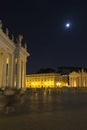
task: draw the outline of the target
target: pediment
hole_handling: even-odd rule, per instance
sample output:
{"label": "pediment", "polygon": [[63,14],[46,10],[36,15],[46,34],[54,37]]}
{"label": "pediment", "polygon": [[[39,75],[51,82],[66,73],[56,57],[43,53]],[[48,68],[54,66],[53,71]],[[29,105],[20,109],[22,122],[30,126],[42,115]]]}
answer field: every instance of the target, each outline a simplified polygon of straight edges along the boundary
{"label": "pediment", "polygon": [[75,76],[73,77],[78,76],[79,76],[79,73],[74,71],[70,73],[69,76]]}

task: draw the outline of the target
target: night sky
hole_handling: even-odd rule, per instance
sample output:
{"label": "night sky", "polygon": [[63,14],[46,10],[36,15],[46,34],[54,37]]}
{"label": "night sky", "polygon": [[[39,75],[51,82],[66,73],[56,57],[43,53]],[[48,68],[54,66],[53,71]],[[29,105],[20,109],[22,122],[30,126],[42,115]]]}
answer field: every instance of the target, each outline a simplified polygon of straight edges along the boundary
{"label": "night sky", "polygon": [[[0,19],[2,20],[4,28],[8,27],[9,31],[14,34],[16,40],[17,35],[22,33],[24,37],[23,44],[26,42],[28,47],[28,52],[30,52],[30,57],[28,58],[27,65],[27,74],[36,72],[41,68],[56,68],[59,66],[66,66],[83,67],[87,67],[87,2],[83,0],[67,0],[60,0],[62,1],[56,0],[20,0],[10,0],[4,1],[6,0],[1,0],[0,3]],[[67,28],[65,25],[68,23],[70,23],[70,27]]]}

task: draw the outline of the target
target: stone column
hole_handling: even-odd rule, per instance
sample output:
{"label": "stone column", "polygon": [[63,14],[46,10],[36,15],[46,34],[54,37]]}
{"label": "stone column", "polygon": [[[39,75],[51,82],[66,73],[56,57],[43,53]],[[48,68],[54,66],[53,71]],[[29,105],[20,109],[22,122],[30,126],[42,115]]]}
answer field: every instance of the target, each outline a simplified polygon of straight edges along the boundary
{"label": "stone column", "polygon": [[11,60],[11,69],[10,82],[10,87],[13,88],[14,86],[14,55],[12,53]]}
{"label": "stone column", "polygon": [[79,77],[77,77],[77,85],[79,88]]}
{"label": "stone column", "polygon": [[73,87],[73,78],[71,78],[71,87]]}
{"label": "stone column", "polygon": [[16,83],[16,87],[19,88],[21,87],[21,61],[20,56],[18,56],[17,65],[17,72]]}
{"label": "stone column", "polygon": [[87,86],[87,74],[86,76],[86,88]]}
{"label": "stone column", "polygon": [[69,76],[69,87],[71,84],[71,78]]}
{"label": "stone column", "polygon": [[11,78],[10,80],[11,76],[11,58],[9,54],[8,57],[8,67],[7,78],[8,76],[7,81],[7,87],[10,87],[10,82]]}
{"label": "stone column", "polygon": [[76,87],[78,87],[78,81],[76,76]]}
{"label": "stone column", "polygon": [[75,76],[73,79],[73,85],[75,88]]}
{"label": "stone column", "polygon": [[21,88],[25,87],[24,86],[24,62],[22,58],[21,65]]}
{"label": "stone column", "polygon": [[6,61],[7,59],[7,52],[5,52],[4,55],[4,61],[3,66],[4,64],[3,71],[3,80],[2,87],[6,87],[6,71],[7,67],[6,69],[7,65]]}
{"label": "stone column", "polygon": [[73,86],[73,76],[72,78],[72,88]]}
{"label": "stone column", "polygon": [[85,77],[84,75],[84,81],[83,79],[84,87],[86,86],[86,82]]}
{"label": "stone column", "polygon": [[73,79],[73,87],[75,87],[75,76]]}
{"label": "stone column", "polygon": [[87,75],[85,81],[86,79],[86,88],[87,86]]}
{"label": "stone column", "polygon": [[75,77],[75,82],[74,80],[75,84],[75,87],[77,87],[77,77]]}
{"label": "stone column", "polygon": [[26,86],[26,60],[25,58],[24,65],[24,89]]}
{"label": "stone column", "polygon": [[26,84],[26,60],[24,59],[22,63],[22,64],[21,68],[22,66],[21,70],[22,68],[21,73],[21,81],[22,79],[21,83],[21,87],[24,88],[25,88]]}
{"label": "stone column", "polygon": [[74,85],[75,77],[73,79],[73,87],[76,87]]}
{"label": "stone column", "polygon": [[0,89],[2,87],[3,83],[3,75],[4,65],[3,67],[4,59],[3,55],[5,54],[0,54],[0,70],[1,68],[0,73]]}
{"label": "stone column", "polygon": [[81,71],[81,87],[83,87],[83,73]]}
{"label": "stone column", "polygon": [[79,87],[81,87],[81,76],[79,76]]}

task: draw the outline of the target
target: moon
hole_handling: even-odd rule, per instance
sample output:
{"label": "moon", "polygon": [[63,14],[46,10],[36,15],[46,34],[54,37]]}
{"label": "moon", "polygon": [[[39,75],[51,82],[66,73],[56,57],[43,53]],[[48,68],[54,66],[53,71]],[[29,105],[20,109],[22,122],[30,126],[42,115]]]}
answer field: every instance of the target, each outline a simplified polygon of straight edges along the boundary
{"label": "moon", "polygon": [[66,25],[66,28],[68,28],[70,27],[70,23],[66,23],[65,27]]}

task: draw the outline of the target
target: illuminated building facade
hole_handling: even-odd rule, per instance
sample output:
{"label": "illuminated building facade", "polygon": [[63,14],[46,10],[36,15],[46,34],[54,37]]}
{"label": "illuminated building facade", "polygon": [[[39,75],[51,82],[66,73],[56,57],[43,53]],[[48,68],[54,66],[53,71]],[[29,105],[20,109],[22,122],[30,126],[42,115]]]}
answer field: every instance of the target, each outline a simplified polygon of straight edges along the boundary
{"label": "illuminated building facade", "polygon": [[42,74],[31,74],[26,76],[26,87],[29,88],[52,88],[59,87],[68,86],[68,80],[67,76],[62,76],[61,74],[55,73],[42,73],[44,74],[40,73]]}
{"label": "illuminated building facade", "polygon": [[69,86],[72,87],[87,87],[87,72],[86,72],[82,69],[81,71],[77,72],[73,71],[73,72],[69,74]]}
{"label": "illuminated building facade", "polygon": [[17,41],[15,44],[13,33],[11,39],[9,36],[9,32],[7,28],[5,33],[4,34],[2,27],[2,23],[0,20],[0,88],[3,87],[9,87],[24,88],[26,85],[26,64],[27,56],[29,56],[29,54],[26,49],[26,46],[24,47],[23,48],[21,44],[23,37],[24,36],[20,35],[18,36]]}

